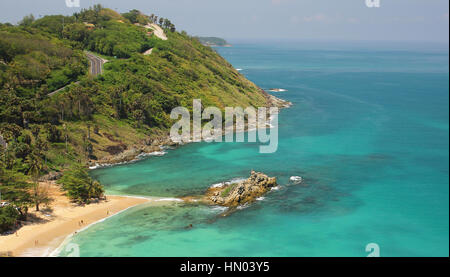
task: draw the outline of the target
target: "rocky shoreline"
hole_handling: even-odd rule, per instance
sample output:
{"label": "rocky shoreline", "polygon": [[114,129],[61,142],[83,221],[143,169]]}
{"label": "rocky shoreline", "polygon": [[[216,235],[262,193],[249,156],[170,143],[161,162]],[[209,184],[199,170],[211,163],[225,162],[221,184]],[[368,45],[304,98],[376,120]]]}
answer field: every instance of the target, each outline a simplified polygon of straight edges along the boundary
{"label": "rocky shoreline", "polygon": [[99,160],[91,160],[88,165],[91,169],[100,167],[105,166],[110,166],[125,163],[127,163],[138,160],[141,157],[149,155],[160,156],[166,153],[163,151],[168,148],[178,146],[178,144],[173,142],[168,136],[164,138],[158,138],[144,142],[139,145],[134,145],[130,148],[119,153],[115,155],[110,155],[103,158]]}
{"label": "rocky shoreline", "polygon": [[[181,145],[172,141],[170,137],[167,135],[165,136],[161,136],[145,141],[138,145],[133,145],[129,148],[120,152],[120,153],[107,156],[99,160],[93,160],[89,161],[88,165],[90,169],[97,169],[95,168],[110,166],[133,162],[138,160],[142,157],[149,156],[161,156],[165,154],[165,149],[177,147]],[[266,96],[267,102],[267,107],[276,107],[280,109],[289,108],[292,104],[292,103],[276,97],[262,90],[260,91]],[[245,131],[248,131],[249,126],[245,126]],[[224,130],[224,135],[228,131]],[[269,121],[267,125],[270,125],[270,118]]]}

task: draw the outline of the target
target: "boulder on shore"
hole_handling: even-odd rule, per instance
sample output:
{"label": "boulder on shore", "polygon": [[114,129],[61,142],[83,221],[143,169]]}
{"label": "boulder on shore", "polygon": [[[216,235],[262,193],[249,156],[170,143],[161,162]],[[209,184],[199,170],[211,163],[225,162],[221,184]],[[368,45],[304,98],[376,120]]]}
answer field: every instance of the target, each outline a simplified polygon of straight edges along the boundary
{"label": "boulder on shore", "polygon": [[252,171],[249,178],[241,182],[219,186],[209,188],[206,194],[206,201],[211,204],[229,207],[237,207],[254,201],[258,198],[262,196],[273,188],[277,186],[276,177],[269,177],[263,173]]}

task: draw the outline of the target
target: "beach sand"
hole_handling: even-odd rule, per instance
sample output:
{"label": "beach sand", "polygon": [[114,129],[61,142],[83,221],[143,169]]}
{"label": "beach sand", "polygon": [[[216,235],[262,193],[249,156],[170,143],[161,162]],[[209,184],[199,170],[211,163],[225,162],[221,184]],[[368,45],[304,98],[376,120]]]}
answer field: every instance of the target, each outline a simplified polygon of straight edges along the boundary
{"label": "beach sand", "polygon": [[0,254],[4,255],[7,254],[14,256],[48,256],[63,242],[66,237],[98,221],[111,216],[131,207],[152,201],[150,199],[133,197],[117,196],[107,196],[107,200],[84,206],[77,206],[69,201],[69,200],[60,190],[58,186],[53,183],[44,183],[49,187],[50,195],[54,200],[49,209],[42,207],[40,212],[35,212],[34,208],[30,208],[30,220],[14,234],[0,236]]}

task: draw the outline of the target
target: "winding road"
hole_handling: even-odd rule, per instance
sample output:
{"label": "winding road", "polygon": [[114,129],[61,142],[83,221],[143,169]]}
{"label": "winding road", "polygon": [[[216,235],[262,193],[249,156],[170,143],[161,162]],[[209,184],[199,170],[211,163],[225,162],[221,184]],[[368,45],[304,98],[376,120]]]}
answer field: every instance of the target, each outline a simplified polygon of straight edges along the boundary
{"label": "winding road", "polygon": [[86,56],[88,59],[90,63],[90,74],[94,76],[94,77],[100,74],[102,74],[102,68],[104,63],[106,63],[107,62],[103,59],[91,53],[87,52],[85,52]]}
{"label": "winding road", "polygon": [[[89,52],[85,51],[86,56],[90,63],[89,73],[94,77],[98,75],[102,74],[103,68],[103,66],[107,61]],[[80,82],[78,80],[77,82],[69,84],[63,87],[48,94],[48,96],[52,96],[58,93],[68,87],[72,85],[77,84]]]}

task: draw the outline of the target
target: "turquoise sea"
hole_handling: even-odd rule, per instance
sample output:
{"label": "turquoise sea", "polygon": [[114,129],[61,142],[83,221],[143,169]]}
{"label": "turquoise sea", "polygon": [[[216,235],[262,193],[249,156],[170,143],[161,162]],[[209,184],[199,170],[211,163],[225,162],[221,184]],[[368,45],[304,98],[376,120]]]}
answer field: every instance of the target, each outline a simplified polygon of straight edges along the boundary
{"label": "turquoise sea", "polygon": [[[221,208],[179,203],[163,207],[138,206],[99,223],[76,235],[70,241],[79,245],[81,256],[335,256],[367,257],[366,244],[378,243],[381,256],[449,256],[449,61],[448,46],[418,44],[360,43],[350,44],[325,42],[241,42],[229,48],[217,48],[218,52],[250,79],[262,88],[281,88],[289,90],[273,94],[293,102],[293,107],[282,111],[279,117],[279,148],[275,154],[260,154],[257,143],[197,143],[184,146],[161,157],[152,157],[135,163],[91,171],[92,175],[106,186],[108,194],[172,197],[200,194],[213,184],[237,178],[245,178],[254,169],[277,177],[282,189],[271,192],[262,200],[227,217],[220,217]],[[288,185],[290,176],[303,176],[305,181],[300,185]],[[195,228],[185,229],[191,223]],[[63,249],[61,256],[69,254]]]}

